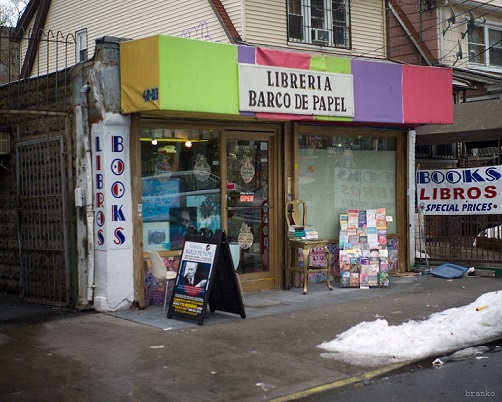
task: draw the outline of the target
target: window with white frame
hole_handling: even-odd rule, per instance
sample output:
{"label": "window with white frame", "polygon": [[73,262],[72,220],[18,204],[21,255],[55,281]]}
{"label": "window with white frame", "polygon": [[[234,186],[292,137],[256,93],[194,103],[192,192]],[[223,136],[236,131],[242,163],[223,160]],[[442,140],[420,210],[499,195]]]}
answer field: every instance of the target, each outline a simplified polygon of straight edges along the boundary
{"label": "window with white frame", "polygon": [[351,48],[350,15],[350,0],[288,0],[288,38],[289,42],[293,42],[310,44],[340,48]]}
{"label": "window with white frame", "polygon": [[488,67],[494,67],[498,68],[502,67],[502,27],[491,27],[487,25],[474,27],[468,36],[468,41],[469,63],[482,65]]}
{"label": "window with white frame", "polygon": [[75,36],[76,42],[76,61],[77,63],[82,62],[87,60],[87,31],[88,30],[84,29],[83,30],[77,31]]}

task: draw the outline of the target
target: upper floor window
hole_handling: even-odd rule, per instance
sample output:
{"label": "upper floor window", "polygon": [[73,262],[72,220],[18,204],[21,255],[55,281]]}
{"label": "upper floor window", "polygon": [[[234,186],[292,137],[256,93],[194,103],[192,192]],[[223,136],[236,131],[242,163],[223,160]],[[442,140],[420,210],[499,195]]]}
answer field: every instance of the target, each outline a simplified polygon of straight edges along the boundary
{"label": "upper floor window", "polygon": [[78,32],[77,30],[75,40],[76,38],[76,61],[77,63],[82,62],[87,60],[87,31],[88,30],[84,29],[79,31]]}
{"label": "upper floor window", "polygon": [[487,25],[474,27],[468,36],[468,42],[469,62],[482,65],[489,67],[502,67],[502,27],[500,28],[489,27]]}
{"label": "upper floor window", "polygon": [[350,18],[350,0],[288,0],[288,41],[341,48],[351,48]]}

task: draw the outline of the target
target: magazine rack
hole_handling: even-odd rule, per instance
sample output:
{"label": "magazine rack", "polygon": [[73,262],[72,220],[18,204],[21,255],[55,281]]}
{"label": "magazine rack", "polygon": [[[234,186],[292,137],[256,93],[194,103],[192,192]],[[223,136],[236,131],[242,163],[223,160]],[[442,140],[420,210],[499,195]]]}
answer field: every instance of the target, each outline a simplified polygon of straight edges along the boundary
{"label": "magazine rack", "polygon": [[[288,239],[288,244],[286,256],[285,279],[285,285],[286,289],[290,288],[292,279],[291,274],[295,275],[294,285],[297,286],[296,274],[303,274],[303,294],[307,294],[308,288],[308,273],[318,273],[322,272],[326,273],[326,279],[328,290],[334,290],[330,283],[330,274],[331,258],[327,246],[329,240],[315,239],[310,240],[296,239]],[[287,201],[285,210],[286,214],[286,220],[288,227],[292,225],[305,225],[307,222],[307,207],[305,201],[300,200]],[[313,266],[312,255],[312,249],[322,249],[327,262],[326,267]],[[303,260],[303,266],[300,266],[299,253],[300,248],[302,250]]]}

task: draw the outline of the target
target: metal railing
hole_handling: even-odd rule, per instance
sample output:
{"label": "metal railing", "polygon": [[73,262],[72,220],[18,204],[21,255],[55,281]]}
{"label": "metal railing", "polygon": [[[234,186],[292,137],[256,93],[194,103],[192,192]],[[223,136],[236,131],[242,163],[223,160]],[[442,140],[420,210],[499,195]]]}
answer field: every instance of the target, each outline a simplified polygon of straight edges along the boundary
{"label": "metal railing", "polygon": [[31,29],[27,31],[19,30],[9,27],[0,27],[0,109],[42,109],[66,111],[67,107],[67,90],[69,85],[67,72],[69,67],[75,64],[75,52],[76,42],[73,34],[65,35],[61,32],[45,31],[40,30],[36,32]]}

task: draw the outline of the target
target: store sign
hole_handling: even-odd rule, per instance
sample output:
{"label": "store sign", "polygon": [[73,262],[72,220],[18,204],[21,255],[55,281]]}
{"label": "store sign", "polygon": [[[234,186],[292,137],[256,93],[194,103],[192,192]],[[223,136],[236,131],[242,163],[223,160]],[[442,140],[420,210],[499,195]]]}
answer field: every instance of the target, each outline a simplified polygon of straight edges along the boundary
{"label": "store sign", "polygon": [[126,162],[127,158],[126,135],[122,130],[109,129],[108,134],[109,139],[105,140],[105,134],[102,130],[93,129],[94,138],[93,159],[95,204],[95,248],[99,250],[114,249],[123,249],[131,247],[130,223],[131,219],[126,204],[126,184],[129,180]]}
{"label": "store sign", "polygon": [[225,232],[219,229],[214,234],[201,231],[197,232],[194,227],[190,227],[187,232],[181,258],[180,270],[177,277],[173,297],[168,308],[167,319],[176,316],[196,320],[201,326],[206,316],[208,303],[211,312],[218,310],[238,314],[245,318],[244,306],[240,289],[240,284],[234,268],[227,238]]}
{"label": "store sign", "polygon": [[239,83],[240,111],[330,116],[349,117],[354,117],[354,105],[353,76],[348,74],[323,73],[311,70],[302,70],[243,64],[239,64]]}
{"label": "store sign", "polygon": [[240,195],[239,199],[241,203],[253,202],[254,200],[254,193],[250,192],[241,192]]}
{"label": "store sign", "polygon": [[502,165],[476,168],[441,170],[420,170],[416,172],[417,194],[419,212],[428,215],[470,215],[501,214],[500,206],[502,202]]}

